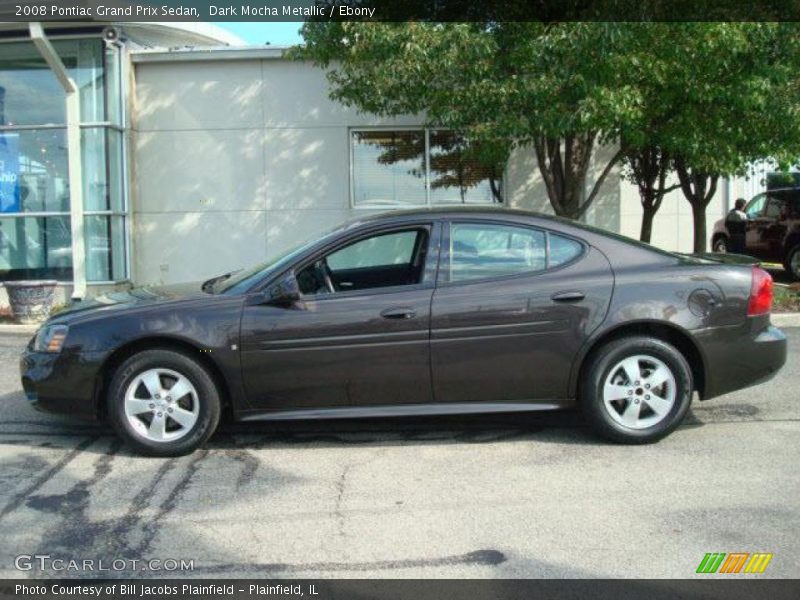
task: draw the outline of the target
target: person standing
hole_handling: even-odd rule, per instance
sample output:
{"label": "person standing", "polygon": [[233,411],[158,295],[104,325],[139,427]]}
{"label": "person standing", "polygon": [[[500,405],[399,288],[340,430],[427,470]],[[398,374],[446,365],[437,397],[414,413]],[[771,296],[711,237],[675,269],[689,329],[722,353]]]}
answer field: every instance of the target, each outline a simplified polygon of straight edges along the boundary
{"label": "person standing", "polygon": [[748,219],[747,215],[743,210],[747,202],[742,198],[738,198],[735,202],[734,207],[726,217],[725,223],[729,236],[729,242],[728,253],[744,254],[746,251],[746,224]]}

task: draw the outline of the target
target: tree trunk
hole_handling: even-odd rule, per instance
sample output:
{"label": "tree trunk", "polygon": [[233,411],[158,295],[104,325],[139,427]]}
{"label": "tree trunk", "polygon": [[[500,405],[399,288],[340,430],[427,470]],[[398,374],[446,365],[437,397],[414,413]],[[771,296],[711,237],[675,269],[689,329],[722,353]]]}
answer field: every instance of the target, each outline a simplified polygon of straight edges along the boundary
{"label": "tree trunk", "polygon": [[706,252],[707,244],[706,209],[716,191],[719,175],[700,171],[690,166],[681,158],[677,158],[674,162],[683,194],[692,207],[694,238],[694,253]]}
{"label": "tree trunk", "polygon": [[658,209],[658,206],[650,205],[643,205],[643,212],[640,236],[640,240],[647,243],[651,243],[652,230],[654,219]]}
{"label": "tree trunk", "polygon": [[692,203],[692,209],[694,229],[694,246],[693,250],[695,253],[704,252],[707,250],[707,243],[706,239],[707,235],[706,220],[706,208],[707,204],[701,203]]}
{"label": "tree trunk", "polygon": [[654,218],[662,203],[665,194],[675,188],[666,188],[666,178],[670,165],[669,154],[657,145],[652,145],[644,147],[629,147],[624,156],[626,164],[629,170],[629,177],[637,186],[643,211],[640,238],[643,242],[650,243]]}
{"label": "tree trunk", "polygon": [[493,175],[488,178],[491,191],[495,202],[502,204],[504,200],[502,192],[501,187],[498,182],[500,180]]}
{"label": "tree trunk", "polygon": [[581,218],[592,203],[606,177],[622,155],[622,150],[617,151],[597,179],[590,193],[584,198],[588,171],[595,146],[597,132],[583,132],[583,133],[557,138],[539,136],[534,140],[537,162],[548,193],[548,197],[556,215],[576,220]]}

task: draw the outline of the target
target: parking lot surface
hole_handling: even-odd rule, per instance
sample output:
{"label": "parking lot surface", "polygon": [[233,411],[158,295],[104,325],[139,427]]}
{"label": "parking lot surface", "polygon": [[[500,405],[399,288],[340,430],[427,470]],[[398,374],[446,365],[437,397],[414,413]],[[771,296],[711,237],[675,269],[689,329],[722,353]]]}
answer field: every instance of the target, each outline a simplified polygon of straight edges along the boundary
{"label": "parking lot surface", "polygon": [[[691,577],[706,552],[768,552],[774,555],[762,577],[800,577],[800,329],[789,329],[789,363],[772,382],[703,403],[696,402],[683,427],[658,444],[638,447],[616,446],[596,440],[574,413],[418,419],[328,421],[224,426],[203,451],[177,459],[141,459],[122,447],[108,428],[36,412],[26,404],[18,379],[17,358],[28,336],[3,333],[0,342],[0,577],[38,576],[357,577],[535,578],[540,577]],[[14,562],[19,555],[50,555],[51,559],[117,562],[112,571],[18,570]],[[167,572],[155,562],[173,560],[193,561],[193,570]]]}

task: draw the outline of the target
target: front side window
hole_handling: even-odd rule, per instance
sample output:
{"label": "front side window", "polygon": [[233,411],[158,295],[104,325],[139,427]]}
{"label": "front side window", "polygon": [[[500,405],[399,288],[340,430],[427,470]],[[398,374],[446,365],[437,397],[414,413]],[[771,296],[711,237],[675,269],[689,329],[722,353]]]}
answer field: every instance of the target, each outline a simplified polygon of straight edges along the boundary
{"label": "front side window", "polygon": [[418,284],[422,282],[429,236],[425,228],[375,234],[355,241],[315,261],[296,274],[300,290],[305,295],[331,294],[341,292]]}
{"label": "front side window", "polygon": [[487,163],[476,146],[469,146],[463,136],[451,130],[423,129],[404,129],[400,130],[360,130],[351,132],[352,201],[355,207],[382,208],[434,205],[465,204],[489,204],[502,202],[502,166]]}
{"label": "front side window", "polygon": [[766,198],[766,194],[762,194],[753,198],[746,208],[745,212],[750,219],[760,216],[763,210]]}

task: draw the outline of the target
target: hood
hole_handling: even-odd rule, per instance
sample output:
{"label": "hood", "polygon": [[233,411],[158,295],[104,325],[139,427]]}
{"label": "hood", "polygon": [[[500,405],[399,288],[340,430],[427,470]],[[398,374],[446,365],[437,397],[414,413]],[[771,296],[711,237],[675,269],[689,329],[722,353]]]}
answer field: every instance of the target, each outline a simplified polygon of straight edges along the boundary
{"label": "hood", "polygon": [[139,287],[126,291],[111,292],[92,298],[70,304],[65,308],[51,316],[51,321],[56,321],[66,317],[66,321],[72,317],[98,311],[109,311],[138,306],[152,305],[194,298],[199,298],[209,296],[201,290],[201,282],[186,283],[163,286],[147,286]]}

